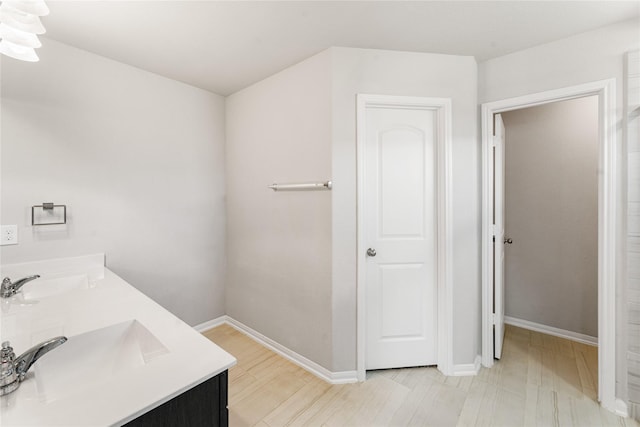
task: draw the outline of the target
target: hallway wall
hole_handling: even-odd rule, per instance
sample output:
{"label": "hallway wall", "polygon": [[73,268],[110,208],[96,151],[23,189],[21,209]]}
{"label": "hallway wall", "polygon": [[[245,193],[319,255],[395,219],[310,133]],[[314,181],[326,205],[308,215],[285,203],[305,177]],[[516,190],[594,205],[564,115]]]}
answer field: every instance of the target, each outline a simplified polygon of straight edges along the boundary
{"label": "hallway wall", "polygon": [[505,180],[506,234],[514,243],[505,245],[505,315],[510,317],[593,337],[598,335],[598,99],[593,96],[501,113],[506,127],[505,162]]}
{"label": "hallway wall", "polygon": [[[479,64],[479,102],[482,103],[546,91],[611,78],[616,78],[616,127],[618,147],[623,145],[622,123],[624,118],[623,86],[624,74],[624,53],[640,48],[640,41],[638,37],[639,19],[632,19],[612,25],[489,60]],[[617,261],[616,306],[616,395],[626,401],[628,394],[627,349],[628,333],[626,293],[628,288],[625,256],[627,243],[624,224],[626,223],[626,195],[618,194],[618,201],[620,208],[617,233],[618,257]],[[627,188],[625,150],[618,150],[617,164],[621,165],[617,179],[617,188]]]}

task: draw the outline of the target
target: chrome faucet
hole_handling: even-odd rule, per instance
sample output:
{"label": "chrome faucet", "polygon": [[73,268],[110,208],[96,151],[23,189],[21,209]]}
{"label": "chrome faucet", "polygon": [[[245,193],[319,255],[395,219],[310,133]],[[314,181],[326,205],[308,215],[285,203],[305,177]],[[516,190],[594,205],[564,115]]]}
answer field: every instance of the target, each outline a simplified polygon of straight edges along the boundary
{"label": "chrome faucet", "polygon": [[0,396],[8,394],[16,390],[24,379],[27,372],[34,363],[45,354],[67,341],[67,337],[60,336],[38,344],[16,358],[13,349],[8,341],[2,343],[2,347],[0,350]]}
{"label": "chrome faucet", "polygon": [[17,282],[12,282],[9,277],[5,277],[2,282],[0,290],[0,297],[4,298],[8,298],[16,294],[22,286],[23,286],[27,283],[40,277],[39,275],[32,275],[34,276],[29,276],[16,281]]}

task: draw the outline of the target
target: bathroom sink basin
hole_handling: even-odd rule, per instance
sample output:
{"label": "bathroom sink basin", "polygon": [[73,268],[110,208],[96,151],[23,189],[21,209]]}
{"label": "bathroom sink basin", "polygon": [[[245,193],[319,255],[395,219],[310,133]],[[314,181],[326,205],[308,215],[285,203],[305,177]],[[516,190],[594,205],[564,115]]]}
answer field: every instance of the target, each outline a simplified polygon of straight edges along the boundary
{"label": "bathroom sink basin", "polygon": [[24,285],[21,290],[22,295],[25,300],[36,300],[80,289],[85,289],[89,288],[89,281],[87,275],[74,275],[72,276],[68,276],[56,278],[42,278],[34,280]]}
{"label": "bathroom sink basin", "polygon": [[67,342],[48,353],[34,364],[28,377],[21,385],[22,397],[48,401],[55,400],[88,387],[98,387],[106,382],[115,381],[150,363],[156,358],[168,353],[167,349],[152,333],[136,320],[132,320],[71,337]]}

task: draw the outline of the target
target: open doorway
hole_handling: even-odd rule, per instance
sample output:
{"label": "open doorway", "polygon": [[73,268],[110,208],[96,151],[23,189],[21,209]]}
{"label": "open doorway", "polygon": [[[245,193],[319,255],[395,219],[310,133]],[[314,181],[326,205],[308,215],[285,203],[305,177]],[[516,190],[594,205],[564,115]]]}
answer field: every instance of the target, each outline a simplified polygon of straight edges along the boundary
{"label": "open doorway", "polygon": [[495,175],[502,175],[502,186],[495,189],[494,210],[501,208],[504,235],[494,241],[494,253],[503,254],[504,306],[505,330],[494,329],[494,358],[503,358],[502,370],[512,366],[525,366],[527,370],[527,384],[560,393],[597,400],[598,286],[598,98],[594,95],[498,113],[495,118],[494,132],[505,135],[496,150],[504,161],[496,165]]}
{"label": "open doorway", "polygon": [[[614,124],[615,112],[614,104],[615,81],[607,80],[583,85],[483,104],[482,108],[483,154],[483,188],[482,211],[483,215],[482,280],[483,301],[482,332],[482,364],[490,368],[494,362],[494,329],[499,330],[504,327],[504,295],[498,288],[494,293],[493,282],[503,272],[500,258],[494,252],[494,238],[499,245],[505,230],[504,223],[494,220],[502,206],[494,206],[494,196],[497,191],[494,187],[494,174],[501,160],[494,158],[494,115],[526,108],[591,96],[595,96],[598,105],[597,120],[598,127],[597,156],[598,175],[597,180],[597,331],[598,353],[598,399],[604,407],[616,412],[615,385],[615,265],[616,169],[615,128]],[[549,249],[555,243],[551,241],[547,243]],[[508,240],[510,236],[504,236],[504,240]]]}
{"label": "open doorway", "polygon": [[589,96],[500,113],[505,128],[504,195],[505,237],[501,243],[504,249],[505,323],[511,325],[597,346],[598,326],[598,262],[598,100],[596,96]]}

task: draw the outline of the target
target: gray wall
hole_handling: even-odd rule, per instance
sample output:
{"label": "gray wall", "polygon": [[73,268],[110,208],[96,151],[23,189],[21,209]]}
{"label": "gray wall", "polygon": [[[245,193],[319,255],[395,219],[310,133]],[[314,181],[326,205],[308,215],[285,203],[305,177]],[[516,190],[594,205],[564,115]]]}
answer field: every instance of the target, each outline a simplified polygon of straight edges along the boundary
{"label": "gray wall", "polygon": [[[479,276],[478,151],[476,113],[476,62],[470,57],[342,48],[331,48],[229,97],[227,101],[228,263],[227,310],[229,315],[333,372],[355,371],[356,367],[356,122],[356,93],[446,97],[453,98],[454,288],[454,362],[472,364],[479,351]],[[333,179],[334,190],[323,193],[273,193],[265,187],[273,181],[288,182]]]}
{"label": "gray wall", "polygon": [[477,132],[477,67],[474,57],[362,49],[332,48],[333,86],[332,92],[333,142],[331,147],[335,187],[333,193],[333,306],[334,371],[355,369],[356,315],[356,173],[356,93],[452,98],[452,127],[452,150],[453,308],[453,363],[458,364],[471,364],[480,351],[480,280],[479,145]]}
{"label": "gray wall", "polygon": [[226,138],[228,246],[227,314],[281,344],[331,370],[331,253],[331,192],[274,192],[266,187],[271,184],[322,181],[331,179],[331,105],[330,54],[325,51],[228,97],[227,102]]}
{"label": "gray wall", "polygon": [[506,129],[505,183],[506,235],[514,240],[513,245],[505,245],[505,315],[512,317],[594,337],[598,335],[598,174],[598,97],[589,97],[507,112],[502,114]]}
{"label": "gray wall", "polygon": [[[617,82],[616,100],[617,112],[617,141],[622,145],[623,97],[623,76],[624,54],[639,47],[638,28],[640,24],[637,18],[500,57],[479,64],[479,103],[498,100],[606,79],[615,78]],[[617,239],[618,245],[617,286],[616,349],[616,374],[617,378],[616,395],[623,399],[627,399],[627,371],[626,350],[627,346],[626,295],[627,291],[625,253],[626,255],[626,234],[624,230],[626,221],[626,197],[622,194],[619,199],[620,215],[617,219],[619,226]],[[626,150],[619,150],[620,174],[617,178],[617,188],[626,188],[626,169],[627,159],[623,157]]]}
{"label": "gray wall", "polygon": [[[225,247],[224,226],[224,99],[211,93],[180,83],[44,38],[40,63],[33,64],[2,57],[1,176],[1,224],[18,224],[20,245],[1,247],[1,263],[6,263],[105,252],[109,268],[193,326],[224,314]],[[66,226],[30,227],[30,206],[48,201],[67,205],[69,218]]]}

